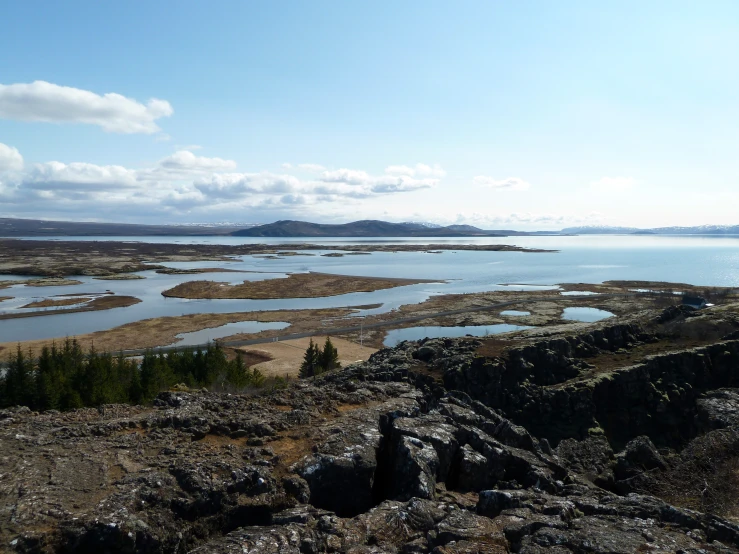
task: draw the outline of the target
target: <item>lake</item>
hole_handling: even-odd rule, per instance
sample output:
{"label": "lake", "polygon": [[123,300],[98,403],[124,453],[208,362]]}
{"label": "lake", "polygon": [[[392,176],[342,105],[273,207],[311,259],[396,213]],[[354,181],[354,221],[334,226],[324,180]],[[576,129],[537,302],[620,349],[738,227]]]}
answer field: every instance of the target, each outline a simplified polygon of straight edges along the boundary
{"label": "lake", "polygon": [[[274,239],[237,237],[40,237],[44,240],[122,240],[187,244],[285,244],[290,243],[339,244],[510,244],[525,247],[559,250],[551,253],[446,251],[439,254],[416,252],[399,253],[381,252],[363,256],[323,257],[324,251],[309,251],[313,255],[272,259],[244,256],[229,262],[164,263],[172,268],[219,267],[258,273],[214,273],[195,275],[160,275],[152,271],[140,272],[145,280],[103,281],[81,276],[82,285],[38,288],[18,286],[0,290],[0,296],[15,297],[0,304],[0,312],[12,312],[22,305],[40,298],[61,294],[102,293],[108,291],[140,298],[142,302],[133,306],[103,311],[76,313],[0,321],[0,342],[71,336],[109,328],[146,318],[201,313],[247,312],[261,310],[302,309],[381,304],[380,308],[360,311],[358,316],[386,312],[405,304],[422,302],[432,295],[518,289],[555,290],[558,283],[598,283],[608,280],[636,280],[682,282],[697,285],[739,287],[739,237],[603,236],[453,238],[364,238]],[[446,282],[414,285],[366,293],[356,293],[324,298],[265,300],[190,300],[162,297],[161,292],[182,282],[193,280],[213,280],[233,283],[248,280],[283,278],[287,273],[313,271],[350,275],[435,279]]]}

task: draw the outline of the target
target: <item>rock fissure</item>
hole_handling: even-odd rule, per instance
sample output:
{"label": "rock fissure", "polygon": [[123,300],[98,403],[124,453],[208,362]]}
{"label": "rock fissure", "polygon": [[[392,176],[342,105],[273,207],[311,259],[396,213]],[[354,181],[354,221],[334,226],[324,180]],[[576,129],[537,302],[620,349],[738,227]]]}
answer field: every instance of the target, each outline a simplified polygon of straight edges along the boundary
{"label": "rock fissure", "polygon": [[404,343],[377,353],[367,362],[258,396],[176,392],[161,393],[154,409],[123,406],[38,414],[20,408],[0,411],[0,550],[35,554],[105,552],[125,554],[235,553],[507,553],[738,552],[739,424],[739,339],[726,337],[737,321],[731,309],[708,316],[672,312],[646,315],[637,322],[595,326],[574,335],[552,331],[529,338],[495,339],[496,355],[486,355],[487,339],[438,339]]}

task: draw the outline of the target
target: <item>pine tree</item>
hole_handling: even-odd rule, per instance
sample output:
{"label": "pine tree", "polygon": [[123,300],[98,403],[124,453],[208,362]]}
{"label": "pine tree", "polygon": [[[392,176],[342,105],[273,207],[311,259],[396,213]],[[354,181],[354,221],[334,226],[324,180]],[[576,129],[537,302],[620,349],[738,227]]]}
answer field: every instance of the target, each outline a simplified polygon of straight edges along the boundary
{"label": "pine tree", "polygon": [[320,348],[315,345],[311,337],[309,346],[305,353],[304,358],[299,371],[300,378],[308,378],[317,375],[320,371],[319,363],[321,354]]}
{"label": "pine tree", "polygon": [[330,337],[327,336],[324,346],[320,354],[319,361],[319,365],[321,372],[332,370],[341,367],[338,358],[338,351],[331,342]]}
{"label": "pine tree", "polygon": [[57,365],[57,358],[58,358],[56,346],[53,344],[51,349],[46,346],[43,347],[38,362],[36,378],[36,396],[39,410],[59,409],[60,405],[60,401],[63,389],[63,381],[61,372]]}
{"label": "pine tree", "polygon": [[141,377],[139,368],[134,366],[134,370],[131,376],[127,393],[128,395],[129,402],[135,405],[141,404],[144,400],[144,393],[141,381]]}
{"label": "pine tree", "polygon": [[256,368],[252,368],[250,372],[247,368],[247,373],[249,377],[249,381],[250,385],[257,388],[261,388],[264,384],[266,380],[266,378],[264,374]]}
{"label": "pine tree", "polygon": [[34,407],[34,395],[36,387],[34,381],[34,365],[31,357],[25,357],[20,346],[18,344],[16,355],[10,359],[8,368],[5,377],[5,402],[9,405],[14,405]]}
{"label": "pine tree", "polygon": [[250,372],[244,363],[241,354],[238,354],[234,360],[227,362],[225,377],[225,383],[235,390],[238,391],[246,387],[249,383]]}

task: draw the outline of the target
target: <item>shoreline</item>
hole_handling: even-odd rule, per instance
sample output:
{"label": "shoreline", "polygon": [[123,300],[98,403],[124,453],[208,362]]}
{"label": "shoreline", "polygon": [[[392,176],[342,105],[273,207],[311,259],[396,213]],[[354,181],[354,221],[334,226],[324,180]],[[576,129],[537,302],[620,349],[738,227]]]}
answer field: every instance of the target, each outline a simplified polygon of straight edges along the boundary
{"label": "shoreline", "polygon": [[502,244],[487,245],[443,244],[348,244],[342,245],[306,243],[226,245],[157,243],[113,241],[68,241],[0,239],[0,275],[20,275],[32,277],[51,277],[82,276],[101,277],[150,270],[170,270],[160,263],[205,261],[222,262],[233,261],[233,256],[263,255],[285,256],[304,251],[323,251],[355,253],[452,251],[485,251],[539,253],[554,253],[558,250],[535,249]]}
{"label": "shoreline", "polygon": [[138,298],[130,296],[99,296],[101,297],[95,298],[86,305],[78,308],[62,309],[54,309],[30,312],[6,313],[0,313],[0,320],[16,319],[20,319],[43,316],[67,314],[84,312],[101,311],[111,309],[128,307],[143,302]]}
{"label": "shoreline", "polygon": [[[290,324],[290,332],[270,330],[254,334],[235,334],[218,340],[225,343],[232,341],[249,341],[256,338],[270,340],[286,334],[303,333],[324,333],[330,328],[363,327],[363,330],[348,331],[337,336],[377,348],[381,347],[386,331],[421,325],[451,327],[506,323],[534,326],[529,332],[545,332],[553,326],[582,324],[561,319],[565,307],[591,307],[609,311],[620,319],[646,309],[662,308],[679,303],[680,297],[665,294],[628,292],[626,287],[619,288],[613,285],[600,285],[564,284],[562,289],[599,289],[599,295],[566,296],[554,291],[492,291],[479,293],[436,295],[420,303],[403,304],[396,309],[385,313],[354,317],[360,306],[314,309],[219,313],[204,313],[143,319],[115,327],[77,336],[81,341],[93,341],[98,346],[115,350],[132,350],[163,347],[175,343],[177,334],[197,331],[243,321],[275,322],[280,320]],[[736,302],[736,295],[720,296],[727,289],[704,287],[691,287],[688,292],[709,290],[717,295],[716,304]],[[59,340],[64,337],[19,341],[25,347],[36,347]],[[530,316],[502,315],[501,311],[515,309],[519,304],[530,312]],[[0,351],[18,343],[14,341],[0,344]],[[498,309],[492,305],[506,302],[506,307]]]}

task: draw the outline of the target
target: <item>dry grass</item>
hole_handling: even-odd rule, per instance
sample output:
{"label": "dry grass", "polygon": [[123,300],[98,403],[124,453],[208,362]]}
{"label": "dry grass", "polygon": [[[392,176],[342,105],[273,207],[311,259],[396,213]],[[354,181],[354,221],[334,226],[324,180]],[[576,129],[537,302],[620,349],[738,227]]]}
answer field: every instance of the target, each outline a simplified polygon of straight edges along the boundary
{"label": "dry grass", "polygon": [[[244,347],[237,349],[248,356],[261,355],[269,359],[253,365],[266,376],[287,376],[296,377],[305,352],[309,345],[310,337],[291,340],[263,344],[256,347]],[[344,366],[359,361],[366,361],[377,349],[361,346],[353,342],[336,337],[331,337],[332,342],[337,349],[340,363]],[[316,344],[322,345],[327,337],[319,335],[311,338]]]}
{"label": "dry grass", "polygon": [[15,280],[0,280],[0,289],[7,288],[16,285],[24,285],[34,287],[65,286],[78,285],[83,283],[79,280],[60,278],[43,278],[41,279]]}
{"label": "dry grass", "polygon": [[[268,338],[287,333],[306,332],[321,326],[322,320],[344,317],[355,311],[348,308],[315,310],[290,310],[255,312],[244,312],[220,314],[192,314],[183,316],[154,318],[134,322],[108,330],[76,336],[76,338],[85,349],[94,344],[97,350],[116,352],[120,350],[151,348],[175,343],[177,334],[191,332],[241,321],[277,322],[282,321],[290,323],[290,327],[285,330],[264,331],[255,336]],[[39,352],[43,346],[47,346],[64,339],[62,338],[27,341],[19,343],[24,350],[29,349],[34,352]],[[14,349],[18,343],[0,343],[0,352],[9,349]]]}
{"label": "dry grass", "polygon": [[[58,307],[80,304],[91,300],[91,297],[74,297],[70,298],[56,299],[48,298],[43,300],[32,302],[21,307],[22,308],[35,308]],[[45,314],[49,312],[42,312]]]}
{"label": "dry grass", "polygon": [[192,281],[180,284],[162,293],[165,297],[172,297],[192,299],[271,299],[294,298],[312,298],[333,296],[357,292],[368,292],[400,286],[431,282],[426,280],[398,279],[336,275],[319,273],[290,274],[287,278],[270,279],[233,285],[211,281]]}
{"label": "dry grass", "polygon": [[[0,319],[13,319],[74,313],[80,312],[95,311],[126,307],[139,303],[141,300],[137,298],[129,296],[102,296],[96,298],[84,305],[77,308],[49,310],[33,312],[24,312],[0,314]],[[61,306],[65,304],[56,304],[56,306]],[[30,304],[23,307],[32,307]],[[57,302],[64,302],[63,299]],[[0,346],[1,351],[3,346]],[[79,302],[76,301],[71,304]],[[47,301],[52,302],[52,300]]]}
{"label": "dry grass", "polygon": [[734,429],[725,429],[710,432],[693,440],[670,465],[667,471],[654,474],[654,482],[644,492],[658,496],[671,504],[736,519],[739,515],[739,432]]}

